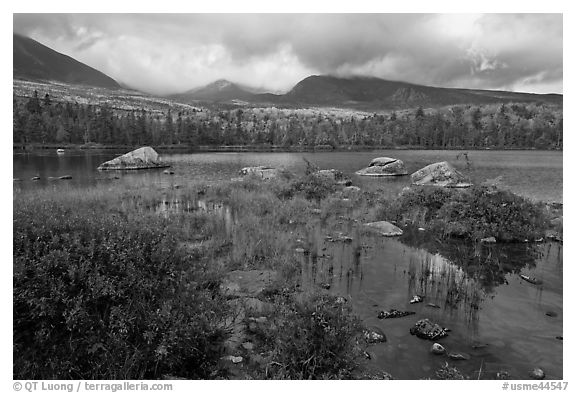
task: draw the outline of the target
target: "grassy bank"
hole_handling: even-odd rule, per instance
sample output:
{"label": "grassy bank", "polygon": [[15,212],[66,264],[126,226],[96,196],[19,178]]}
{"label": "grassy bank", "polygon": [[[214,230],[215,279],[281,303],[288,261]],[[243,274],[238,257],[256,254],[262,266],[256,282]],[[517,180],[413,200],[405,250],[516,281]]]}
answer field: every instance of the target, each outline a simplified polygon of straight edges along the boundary
{"label": "grassy bank", "polygon": [[[546,228],[547,217],[542,208],[507,192],[478,187],[465,191],[419,188],[408,190],[394,200],[383,200],[378,191],[343,194],[342,186],[309,174],[300,178],[287,174],[268,182],[250,177],[240,182],[196,182],[179,189],[131,188],[126,185],[106,185],[60,193],[52,189],[29,191],[14,195],[14,300],[14,379],[90,379],[229,378],[231,369],[222,360],[231,331],[228,321],[235,308],[219,288],[229,271],[268,270],[279,273],[272,284],[254,300],[271,306],[263,324],[255,324],[250,333],[259,350],[248,353],[243,378],[351,378],[358,362],[358,337],[363,328],[351,309],[321,289],[303,292],[300,287],[300,263],[294,248],[304,247],[319,222],[325,229],[344,218],[358,224],[383,219],[436,230],[439,238],[457,236],[473,240],[492,235],[499,240],[534,239]],[[243,318],[247,321],[256,316],[248,313]]]}

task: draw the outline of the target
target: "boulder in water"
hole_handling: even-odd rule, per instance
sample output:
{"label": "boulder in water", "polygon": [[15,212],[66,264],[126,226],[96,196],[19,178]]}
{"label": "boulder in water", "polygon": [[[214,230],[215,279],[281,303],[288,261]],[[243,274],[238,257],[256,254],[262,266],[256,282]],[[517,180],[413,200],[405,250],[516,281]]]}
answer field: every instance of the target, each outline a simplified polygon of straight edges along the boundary
{"label": "boulder in water", "polygon": [[403,161],[398,159],[386,157],[379,157],[372,160],[368,167],[360,170],[356,172],[357,175],[378,177],[385,176],[398,176],[407,175],[408,173],[405,168]]}
{"label": "boulder in water", "polygon": [[414,185],[426,185],[439,186],[453,188],[466,188],[471,186],[472,184],[466,177],[447,162],[443,162],[433,163],[415,172],[411,176],[411,180]]}
{"label": "boulder in water", "polygon": [[153,148],[147,146],[132,151],[121,156],[117,157],[112,160],[105,162],[98,167],[98,170],[135,170],[142,169],[163,168],[171,166],[161,161],[158,154]]}
{"label": "boulder in water", "polygon": [[378,232],[379,233],[384,236],[399,236],[403,234],[403,230],[387,221],[379,221],[377,222],[373,222],[365,224],[366,227]]}

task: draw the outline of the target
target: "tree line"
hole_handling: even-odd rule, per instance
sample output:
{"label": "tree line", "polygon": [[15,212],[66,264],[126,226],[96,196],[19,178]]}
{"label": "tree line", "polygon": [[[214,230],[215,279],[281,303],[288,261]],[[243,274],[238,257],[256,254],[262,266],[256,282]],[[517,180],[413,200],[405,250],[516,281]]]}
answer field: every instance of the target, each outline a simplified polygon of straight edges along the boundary
{"label": "tree line", "polygon": [[36,90],[31,98],[13,97],[13,143],[18,144],[56,144],[149,145],[218,146],[259,145],[316,147],[320,146],[336,148],[350,146],[404,147],[448,149],[453,148],[491,148],[510,149],[517,148],[562,149],[563,108],[539,103],[523,103],[475,106],[463,105],[431,110],[418,109],[386,114],[359,115],[343,111],[338,113],[268,108],[209,109],[184,111],[125,110],[119,110],[106,105],[94,105],[65,102],[54,102],[48,94],[40,98]]}

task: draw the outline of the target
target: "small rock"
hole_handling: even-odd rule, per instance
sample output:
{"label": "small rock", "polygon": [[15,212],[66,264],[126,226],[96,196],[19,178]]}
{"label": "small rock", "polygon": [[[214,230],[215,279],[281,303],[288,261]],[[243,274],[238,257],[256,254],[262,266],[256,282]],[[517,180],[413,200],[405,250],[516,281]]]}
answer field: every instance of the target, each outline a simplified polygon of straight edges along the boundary
{"label": "small rock", "polygon": [[458,353],[454,352],[448,354],[448,357],[453,360],[469,360],[471,356],[465,353]]}
{"label": "small rock", "polygon": [[422,302],[424,297],[419,295],[414,295],[414,297],[410,300],[410,304],[418,303]]}
{"label": "small rock", "polygon": [[448,329],[443,328],[439,325],[432,322],[428,319],[422,319],[417,322],[410,330],[410,334],[415,335],[422,339],[434,340],[445,337],[449,334],[447,334]]}
{"label": "small rock", "polygon": [[415,312],[409,311],[401,311],[394,309],[389,310],[391,311],[382,311],[378,314],[378,318],[381,319],[398,318],[406,316],[415,314]]}
{"label": "small rock", "polygon": [[364,338],[367,343],[372,344],[386,342],[387,340],[385,334],[378,329],[377,328],[373,328],[373,329],[364,331]]}
{"label": "small rock", "polygon": [[545,378],[545,374],[543,370],[540,368],[535,368],[529,372],[530,379],[531,378],[540,380]]}
{"label": "small rock", "polygon": [[441,355],[446,353],[446,350],[441,344],[435,343],[431,346],[430,352],[437,355]]}
{"label": "small rock", "polygon": [[479,241],[482,243],[496,243],[496,241],[495,237],[491,236],[492,237],[483,238]]}

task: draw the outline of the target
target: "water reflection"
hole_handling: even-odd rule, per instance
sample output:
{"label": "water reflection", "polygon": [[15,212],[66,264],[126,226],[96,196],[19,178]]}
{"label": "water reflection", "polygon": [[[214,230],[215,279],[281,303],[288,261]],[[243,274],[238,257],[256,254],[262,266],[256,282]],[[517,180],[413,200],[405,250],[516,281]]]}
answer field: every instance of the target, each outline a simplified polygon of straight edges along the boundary
{"label": "water reflection", "polygon": [[[498,372],[505,370],[514,378],[526,379],[525,371],[536,365],[547,368],[551,375],[562,376],[562,342],[554,337],[562,335],[562,245],[557,243],[477,246],[460,242],[439,243],[422,234],[408,234],[399,240],[363,234],[344,222],[335,230],[326,234],[326,227],[319,225],[301,236],[308,236],[300,252],[296,252],[302,271],[301,288],[318,290],[324,288],[335,294],[349,299],[355,311],[366,324],[380,327],[388,337],[388,343],[372,348],[374,362],[398,378],[416,378],[429,377],[448,359],[436,357],[428,353],[431,343],[415,338],[409,334],[410,327],[419,319],[427,318],[452,330],[442,342],[449,350],[470,353],[471,359],[457,364],[464,373],[476,378],[482,367],[481,378],[495,379]],[[390,320],[378,320],[379,311],[392,309],[414,311],[416,315]],[[520,273],[540,276],[545,284],[537,287],[518,278]],[[414,295],[422,295],[422,303],[409,304]],[[551,310],[559,316],[553,318],[545,314]]]}

